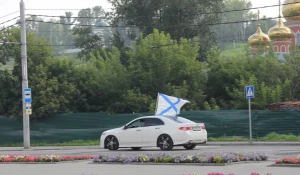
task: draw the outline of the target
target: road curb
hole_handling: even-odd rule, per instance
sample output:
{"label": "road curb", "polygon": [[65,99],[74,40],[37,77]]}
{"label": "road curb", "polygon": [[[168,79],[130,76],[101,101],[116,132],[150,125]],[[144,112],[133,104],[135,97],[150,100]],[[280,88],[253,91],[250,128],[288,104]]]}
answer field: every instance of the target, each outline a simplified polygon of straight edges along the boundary
{"label": "road curb", "polygon": [[269,167],[295,167],[299,168],[300,166],[300,164],[273,164],[268,166]]}
{"label": "road curb", "polygon": [[209,142],[205,145],[210,146],[227,146],[236,145],[234,146],[238,145],[241,146],[246,145],[244,146],[249,146],[253,145],[254,146],[261,146],[259,145],[263,146],[267,145],[276,146],[276,145],[280,146],[284,145],[291,146],[297,145],[296,146],[300,145],[300,142],[252,142],[250,145],[250,142]]}

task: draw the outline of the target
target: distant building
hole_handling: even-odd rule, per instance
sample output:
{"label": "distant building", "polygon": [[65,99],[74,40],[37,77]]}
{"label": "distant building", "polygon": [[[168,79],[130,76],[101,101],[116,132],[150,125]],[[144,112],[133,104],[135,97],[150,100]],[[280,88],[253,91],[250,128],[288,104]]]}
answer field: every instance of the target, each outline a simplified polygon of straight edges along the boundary
{"label": "distant building", "polygon": [[257,29],[256,33],[255,33],[249,37],[248,42],[251,48],[250,49],[252,55],[256,55],[260,48],[262,47],[264,52],[268,52],[269,48],[269,45],[270,39],[268,35],[262,32],[261,27],[259,14],[259,10],[258,13],[258,22]]}
{"label": "distant building", "polygon": [[292,3],[297,0],[285,0],[283,4],[289,4],[283,6],[283,10],[282,10],[284,18],[287,19],[285,23],[282,22],[281,13],[281,4],[279,0],[279,18],[277,23],[274,27],[270,28],[267,35],[262,32],[259,23],[258,28],[256,33],[249,37],[248,42],[250,44],[251,54],[256,54],[258,49],[261,45],[265,47],[265,51],[268,52],[268,46],[270,41],[273,46],[274,51],[278,56],[280,60],[284,60],[284,55],[290,53],[291,46],[300,46],[300,3]]}
{"label": "distant building", "polygon": [[300,111],[300,101],[289,101],[287,102],[282,102],[271,104],[268,106],[268,110],[281,110],[296,111]]}
{"label": "distant building", "polygon": [[101,21],[96,23],[94,29],[94,33],[100,35],[102,39],[102,41],[104,45],[104,47],[109,47],[111,43],[111,39],[113,36],[112,28],[110,27],[108,23],[102,20]]}

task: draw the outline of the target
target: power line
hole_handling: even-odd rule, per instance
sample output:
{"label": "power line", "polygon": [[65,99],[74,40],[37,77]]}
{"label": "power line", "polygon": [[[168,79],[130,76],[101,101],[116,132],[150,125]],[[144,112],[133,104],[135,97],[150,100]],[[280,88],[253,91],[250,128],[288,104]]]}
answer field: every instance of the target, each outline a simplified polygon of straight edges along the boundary
{"label": "power line", "polygon": [[53,17],[66,18],[81,19],[81,18],[84,19],[89,19],[87,18],[92,19],[105,19],[105,17],[73,17],[59,16],[44,15],[29,14],[26,15],[29,16],[36,16],[49,17]]}
{"label": "power line", "polygon": [[5,23],[9,22],[20,17],[21,16],[17,16],[17,17],[11,19],[1,23],[0,24],[1,25]]}
{"label": "power line", "polygon": [[[239,9],[227,10],[217,12],[213,12],[199,13],[192,15],[208,15],[212,14],[227,13],[232,12],[245,11],[259,9],[274,7],[277,7],[281,5],[277,4],[275,5],[271,5],[258,7],[248,8]],[[90,10],[88,9],[27,9],[30,10]],[[146,17],[144,18],[151,17],[161,17],[159,16],[129,16],[127,17],[122,17],[125,18],[141,18]],[[174,15],[164,15],[167,16],[171,16],[169,17],[176,16],[193,16],[191,15],[178,14]],[[287,5],[296,4],[300,3],[300,2],[291,2],[293,3],[289,3],[281,4],[282,5]],[[53,17],[60,17],[62,16],[57,16],[39,15],[34,15],[36,16]],[[94,17],[70,17],[73,18],[96,18]],[[31,15],[33,15],[32,13]]]}
{"label": "power line", "polygon": [[19,12],[20,11],[15,11],[17,12],[14,12],[4,16],[1,16],[0,19],[14,14]]}
{"label": "power line", "polygon": [[72,11],[75,10],[73,11],[78,10],[93,10],[91,9],[27,9],[25,10],[38,11],[62,11],[62,10],[66,11],[70,10],[68,11]]}
{"label": "power line", "polygon": [[19,23],[15,23],[15,24],[8,26],[0,30],[0,32],[1,32],[7,29],[16,25],[17,24]]}
{"label": "power line", "polygon": [[[70,31],[60,31],[56,30],[50,31],[52,30],[46,31],[41,30],[43,31],[38,30],[40,31],[27,31],[30,32],[44,33],[70,33],[71,32],[72,34],[72,30]],[[111,30],[100,30],[102,31],[111,32]]]}
{"label": "power line", "polygon": [[[114,26],[110,25],[106,26],[102,26],[100,27],[107,28],[119,28],[117,27],[123,28],[127,27],[128,28],[148,27],[194,27],[192,26],[196,27],[201,25],[193,24],[185,24],[183,25],[157,25],[141,26],[131,25],[133,26],[128,25],[118,26]],[[48,23],[62,25],[75,25],[79,27],[99,27],[96,25],[90,25],[72,24],[62,23],[47,21],[30,20],[26,20],[29,21],[45,23]],[[258,19],[255,19],[251,20],[237,21],[229,22],[217,23],[213,23],[201,24],[204,25],[212,26],[217,25],[230,24],[241,23],[256,22],[257,20]],[[271,17],[269,18],[263,18],[259,20],[268,20],[277,19],[281,17]],[[287,17],[291,17],[300,16],[298,15],[295,15],[291,16],[285,16]]]}
{"label": "power line", "polygon": [[67,46],[72,47],[77,47],[74,45],[50,45],[36,44],[27,44],[30,46],[44,46],[53,47],[51,46],[58,47],[65,47]]}

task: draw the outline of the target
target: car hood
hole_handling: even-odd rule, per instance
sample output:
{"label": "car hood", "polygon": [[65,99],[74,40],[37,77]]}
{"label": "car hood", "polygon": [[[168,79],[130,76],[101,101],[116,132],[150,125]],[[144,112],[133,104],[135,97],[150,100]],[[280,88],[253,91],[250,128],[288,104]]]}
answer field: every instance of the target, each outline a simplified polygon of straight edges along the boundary
{"label": "car hood", "polygon": [[123,127],[119,127],[121,128],[116,128],[104,131],[106,133],[118,132],[118,131],[122,130]]}

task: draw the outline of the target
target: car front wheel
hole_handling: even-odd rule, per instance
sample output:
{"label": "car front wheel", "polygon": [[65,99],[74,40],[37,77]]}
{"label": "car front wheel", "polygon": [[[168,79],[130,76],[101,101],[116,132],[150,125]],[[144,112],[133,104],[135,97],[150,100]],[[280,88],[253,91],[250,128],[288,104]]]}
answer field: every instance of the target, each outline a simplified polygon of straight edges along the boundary
{"label": "car front wheel", "polygon": [[105,147],[110,150],[118,150],[119,148],[119,144],[118,140],[115,136],[111,135],[107,136],[104,143],[105,143]]}
{"label": "car front wheel", "polygon": [[184,145],[183,147],[188,150],[194,149],[197,145],[195,144],[187,144],[189,145]]}
{"label": "car front wheel", "polygon": [[161,150],[172,150],[172,149],[174,145],[173,146],[173,141],[171,137],[169,135],[165,134],[162,135],[158,137],[158,141],[156,142],[158,142],[158,146],[159,146]]}

